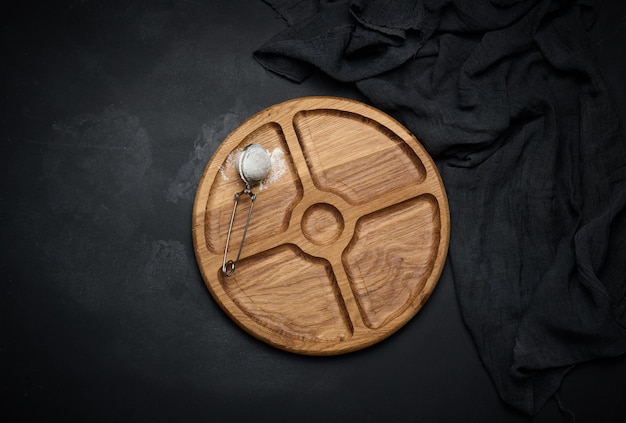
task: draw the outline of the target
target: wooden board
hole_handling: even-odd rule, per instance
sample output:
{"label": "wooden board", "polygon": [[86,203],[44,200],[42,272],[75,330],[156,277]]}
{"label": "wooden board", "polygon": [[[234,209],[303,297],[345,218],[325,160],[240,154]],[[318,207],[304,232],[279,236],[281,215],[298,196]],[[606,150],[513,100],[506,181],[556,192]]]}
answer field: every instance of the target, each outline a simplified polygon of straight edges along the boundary
{"label": "wooden board", "polygon": [[[207,287],[219,305],[237,324],[254,336],[276,347],[303,354],[322,355],[345,353],[369,346],[389,336],[412,318],[428,299],[438,280],[447,254],[449,235],[449,211],[444,188],[434,163],[418,141],[399,123],[379,110],[355,101],[330,97],[306,97],[285,102],[261,111],[234,130],[217,149],[207,166],[199,184],[193,210],[193,240],[198,264]],[[262,144],[272,155],[272,170],[262,183],[253,189],[257,196],[241,257],[233,276],[227,277],[220,272],[235,194],[244,188],[235,166],[237,154],[251,142]],[[240,242],[250,200],[244,195],[239,204],[229,248],[229,258],[234,258]]]}

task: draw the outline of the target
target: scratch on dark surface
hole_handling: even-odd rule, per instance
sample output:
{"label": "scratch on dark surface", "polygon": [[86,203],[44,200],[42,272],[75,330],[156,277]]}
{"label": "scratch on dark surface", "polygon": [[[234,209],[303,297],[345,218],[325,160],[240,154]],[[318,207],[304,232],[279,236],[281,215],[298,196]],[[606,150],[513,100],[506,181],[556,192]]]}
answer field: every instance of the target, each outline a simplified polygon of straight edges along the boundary
{"label": "scratch on dark surface", "polygon": [[54,147],[63,147],[72,148],[91,149],[99,150],[118,151],[128,151],[128,147],[113,146],[101,145],[84,145],[73,143],[60,143],[58,142],[54,143],[33,141],[29,141],[28,144],[35,145],[44,145]]}
{"label": "scratch on dark surface", "polygon": [[[54,155],[48,155],[44,161],[45,176],[51,180],[59,180],[69,169],[78,168],[82,186],[91,185],[91,187],[116,187],[118,192],[126,192],[138,184],[152,164],[152,154],[149,137],[146,131],[141,125],[138,118],[130,115],[120,109],[111,106],[101,113],[94,113],[79,115],[53,125],[53,138],[46,144],[51,151],[58,149],[76,149],[72,159],[62,160]],[[71,185],[80,186],[79,180],[71,184],[52,184],[66,192]]]}
{"label": "scratch on dark surface", "polygon": [[176,204],[180,199],[188,201],[192,200],[194,196],[196,187],[204,169],[211,156],[217,147],[235,126],[238,122],[238,113],[231,112],[219,116],[212,122],[203,125],[199,134],[195,140],[193,150],[189,155],[189,159],[179,170],[176,177],[169,186],[166,196],[167,200]]}

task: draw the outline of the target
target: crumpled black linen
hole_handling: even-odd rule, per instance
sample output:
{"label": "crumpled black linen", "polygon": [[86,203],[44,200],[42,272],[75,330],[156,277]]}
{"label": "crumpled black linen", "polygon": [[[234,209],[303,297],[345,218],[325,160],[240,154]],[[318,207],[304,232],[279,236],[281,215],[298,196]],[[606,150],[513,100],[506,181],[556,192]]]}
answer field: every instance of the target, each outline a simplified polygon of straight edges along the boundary
{"label": "crumpled black linen", "polygon": [[451,238],[449,259],[461,312],[483,362],[503,400],[525,414],[536,414],[557,391],[563,377],[576,363],[626,353],[626,142],[586,35],[592,10],[581,2],[549,0],[415,0],[371,1],[269,0],[269,4],[287,21],[287,28],[258,49],[254,56],[264,67],[294,81],[301,81],[313,72],[322,72],[338,80],[353,83],[376,106],[398,119],[414,133],[437,162],[448,193],[451,215]]}

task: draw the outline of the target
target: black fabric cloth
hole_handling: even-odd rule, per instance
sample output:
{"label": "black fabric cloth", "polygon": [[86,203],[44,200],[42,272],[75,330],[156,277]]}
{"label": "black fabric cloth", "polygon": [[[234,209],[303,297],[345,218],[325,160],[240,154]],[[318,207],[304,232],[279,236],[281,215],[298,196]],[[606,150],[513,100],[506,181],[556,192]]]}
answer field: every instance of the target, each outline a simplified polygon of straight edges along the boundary
{"label": "black fabric cloth", "polygon": [[255,57],[265,68],[298,82],[314,72],[322,72],[338,80],[353,83],[378,107],[400,120],[416,135],[437,162],[448,193],[451,215],[451,238],[448,263],[452,270],[460,309],[482,360],[503,400],[525,414],[535,414],[557,392],[563,377],[575,364],[592,359],[623,354],[626,350],[626,143],[585,32],[593,22],[592,8],[582,2],[547,0],[484,0],[308,1],[272,0],[267,2],[287,20],[287,28],[256,50]]}

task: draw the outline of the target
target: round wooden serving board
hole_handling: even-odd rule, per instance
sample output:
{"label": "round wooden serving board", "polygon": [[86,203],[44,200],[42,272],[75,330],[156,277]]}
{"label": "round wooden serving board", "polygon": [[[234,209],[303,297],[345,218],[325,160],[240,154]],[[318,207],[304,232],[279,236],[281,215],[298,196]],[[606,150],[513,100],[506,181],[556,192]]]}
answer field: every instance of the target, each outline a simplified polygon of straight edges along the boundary
{"label": "round wooden serving board", "polygon": [[[447,254],[449,235],[449,211],[444,187],[434,163],[416,138],[394,119],[374,108],[352,100],[329,97],[307,97],[284,102],[259,112],[236,129],[223,141],[209,162],[200,181],[193,210],[193,238],[197,260],[206,285],[217,302],[236,323],[256,337],[279,348],[303,354],[324,355],[344,353],[363,348],[382,340],[400,328],[418,312],[436,286]],[[249,143],[260,143],[272,154],[272,168],[267,178],[252,190],[257,196],[241,257],[233,276],[227,278],[221,271],[225,243],[236,193],[245,188],[234,165],[238,154]],[[234,259],[240,244],[250,199],[243,195],[238,207],[229,248],[229,259]]]}

